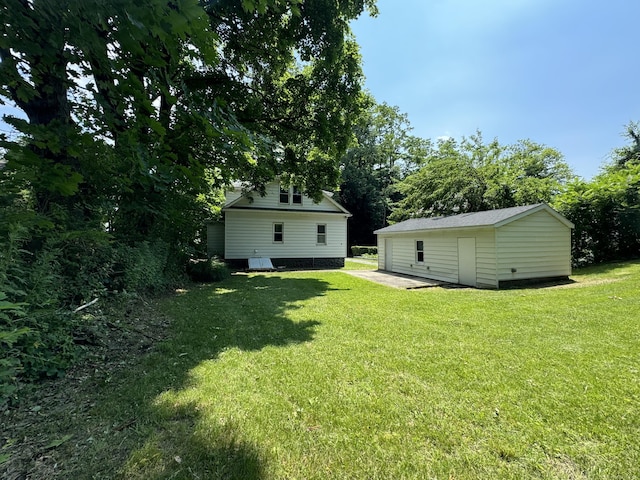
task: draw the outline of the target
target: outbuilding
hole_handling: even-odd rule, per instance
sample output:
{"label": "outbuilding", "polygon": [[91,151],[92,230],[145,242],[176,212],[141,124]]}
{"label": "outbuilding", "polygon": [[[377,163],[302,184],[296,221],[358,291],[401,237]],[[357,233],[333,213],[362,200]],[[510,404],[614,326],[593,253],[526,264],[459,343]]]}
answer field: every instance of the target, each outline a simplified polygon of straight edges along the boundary
{"label": "outbuilding", "polygon": [[442,217],[410,219],[375,231],[378,245],[378,266],[380,270],[411,275],[475,287],[496,289],[515,283],[532,280],[567,279],[571,273],[571,231],[574,225],[568,220],[545,203]]}

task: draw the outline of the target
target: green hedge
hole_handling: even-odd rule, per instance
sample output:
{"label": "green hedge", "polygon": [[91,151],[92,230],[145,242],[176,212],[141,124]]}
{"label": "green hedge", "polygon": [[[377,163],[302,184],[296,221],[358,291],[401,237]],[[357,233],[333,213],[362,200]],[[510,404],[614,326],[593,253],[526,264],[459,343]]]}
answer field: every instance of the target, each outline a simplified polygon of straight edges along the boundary
{"label": "green hedge", "polygon": [[351,250],[353,256],[359,256],[367,254],[373,255],[377,255],[377,246],[353,246],[352,245]]}

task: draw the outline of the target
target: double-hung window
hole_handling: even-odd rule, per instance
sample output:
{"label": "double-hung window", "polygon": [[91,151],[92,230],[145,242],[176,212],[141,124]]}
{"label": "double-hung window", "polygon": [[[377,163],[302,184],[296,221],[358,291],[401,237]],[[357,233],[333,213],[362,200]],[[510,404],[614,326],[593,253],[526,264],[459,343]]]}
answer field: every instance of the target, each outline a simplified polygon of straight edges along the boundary
{"label": "double-hung window", "polygon": [[327,237],[327,228],[326,224],[317,224],[317,244],[322,245],[326,245]]}
{"label": "double-hung window", "polygon": [[273,226],[273,242],[276,243],[283,243],[284,237],[284,224],[282,223],[274,223]]}
{"label": "double-hung window", "polygon": [[279,200],[280,203],[289,204],[289,188],[283,188],[281,185],[280,189]]}
{"label": "double-hung window", "polygon": [[420,264],[424,263],[424,242],[420,240],[419,240],[417,241],[416,242],[416,263]]}
{"label": "double-hung window", "polygon": [[298,187],[294,186],[292,190],[292,203],[295,204],[302,204],[302,193]]}
{"label": "double-hung window", "polygon": [[281,185],[280,188],[279,199],[279,203],[284,204],[289,204],[302,205],[302,192],[299,188],[295,186],[289,187],[285,187]]}

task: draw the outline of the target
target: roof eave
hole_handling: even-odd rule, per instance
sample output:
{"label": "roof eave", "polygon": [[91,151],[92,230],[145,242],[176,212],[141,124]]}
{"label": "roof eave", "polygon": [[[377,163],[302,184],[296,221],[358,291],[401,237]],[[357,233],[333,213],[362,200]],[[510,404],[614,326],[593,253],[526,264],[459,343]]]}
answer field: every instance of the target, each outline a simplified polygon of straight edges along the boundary
{"label": "roof eave", "polygon": [[380,229],[373,232],[374,234],[397,233],[397,234],[406,233],[425,232],[451,230],[463,230],[478,229],[493,228],[496,226],[493,224],[481,224],[483,225],[463,226],[447,227],[425,228],[419,228],[408,230],[393,230],[385,232]]}
{"label": "roof eave", "polygon": [[546,203],[541,203],[532,207],[532,208],[508,218],[496,223],[494,227],[498,228],[532,214],[543,210],[547,212],[570,229],[574,229],[575,225],[563,216],[557,212]]}

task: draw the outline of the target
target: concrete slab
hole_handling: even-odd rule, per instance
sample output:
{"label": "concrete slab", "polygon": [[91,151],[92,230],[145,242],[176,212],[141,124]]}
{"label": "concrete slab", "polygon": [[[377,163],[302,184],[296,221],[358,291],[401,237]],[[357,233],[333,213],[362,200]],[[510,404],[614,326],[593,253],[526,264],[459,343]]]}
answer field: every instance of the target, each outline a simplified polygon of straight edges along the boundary
{"label": "concrete slab", "polygon": [[368,270],[356,271],[342,270],[346,273],[361,278],[377,283],[388,286],[401,289],[410,289],[427,288],[448,285],[446,282],[401,274],[375,270]]}

